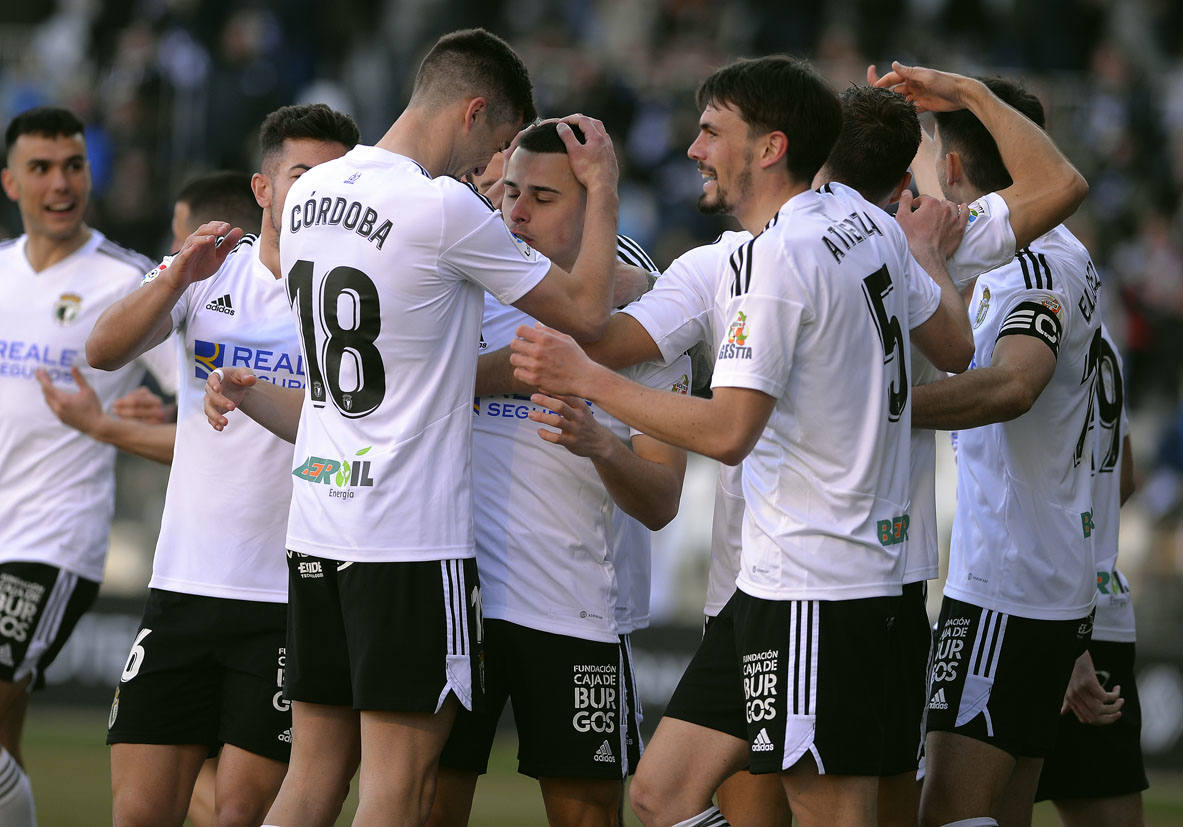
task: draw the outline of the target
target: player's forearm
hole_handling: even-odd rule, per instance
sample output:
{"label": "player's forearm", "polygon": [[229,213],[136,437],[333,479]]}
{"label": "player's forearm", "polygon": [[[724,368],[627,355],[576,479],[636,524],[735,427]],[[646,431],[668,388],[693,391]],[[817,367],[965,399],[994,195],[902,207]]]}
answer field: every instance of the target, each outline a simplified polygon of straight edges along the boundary
{"label": "player's forearm", "polygon": [[969,81],[962,96],[967,106],[993,136],[1001,157],[1012,178],[1012,185],[1000,193],[1007,202],[1017,247],[1021,249],[1072,215],[1088,193],[1088,184],[1056,146],[1044,130],[995,96],[979,81]]}
{"label": "player's forearm", "polygon": [[627,313],[614,313],[609,320],[603,336],[595,342],[583,345],[585,352],[593,359],[603,365],[616,370],[646,361],[661,359],[662,355],[657,345],[641,323]]}
{"label": "player's forearm", "polygon": [[474,396],[478,397],[508,394],[528,394],[537,390],[514,377],[514,369],[510,361],[510,350],[508,346],[498,350],[483,354],[478,359]]}
{"label": "player's forearm", "polygon": [[176,431],[176,424],[148,424],[122,419],[104,414],[86,431],[93,439],[112,445],[126,452],[167,465],[172,463],[173,459]]}
{"label": "player's forearm", "polygon": [[993,366],[970,370],[958,375],[913,388],[912,427],[946,430],[966,429],[1014,419],[1029,410],[1038,396],[1016,371]]}
{"label": "player's forearm", "polygon": [[282,387],[268,382],[260,381],[248,389],[238,409],[272,433],[290,443],[295,444],[304,397],[304,390]]}
{"label": "player's forearm", "polygon": [[684,468],[684,455],[681,469],[642,458],[636,454],[631,445],[611,435],[613,444],[604,455],[592,458],[592,462],[607,490],[618,507],[653,531],[659,530],[671,521],[678,512]]}
{"label": "player's forearm", "polygon": [[967,369],[974,355],[974,345],[973,334],[965,302],[949,275],[944,261],[935,259],[929,262],[918,259],[920,264],[940,289],[940,303],[935,315],[942,324],[940,339],[923,353],[937,367],[946,372],[959,373]]}
{"label": "player's forearm", "polygon": [[944,198],[940,183],[940,179],[937,173],[938,152],[935,142],[922,128],[921,140],[915,157],[910,168],[918,194],[939,198]]}
{"label": "player's forearm", "polygon": [[580,252],[572,268],[569,296],[573,326],[578,329],[566,331],[579,341],[594,341],[601,337],[609,320],[614,292],[616,261],[618,198],[615,189],[602,186],[588,190]]}
{"label": "player's forearm", "polygon": [[104,370],[116,370],[164,340],[172,330],[171,311],[186,288],[158,279],[140,287],[107,308],[100,316],[86,341],[86,355],[90,366]]}
{"label": "player's forearm", "polygon": [[736,417],[715,399],[702,399],[649,388],[629,380],[602,366],[596,365],[586,378],[586,392],[578,394],[593,401],[609,413],[637,430],[663,442],[713,458],[730,465],[738,464],[754,446],[763,428],[763,422],[749,428],[742,418]]}

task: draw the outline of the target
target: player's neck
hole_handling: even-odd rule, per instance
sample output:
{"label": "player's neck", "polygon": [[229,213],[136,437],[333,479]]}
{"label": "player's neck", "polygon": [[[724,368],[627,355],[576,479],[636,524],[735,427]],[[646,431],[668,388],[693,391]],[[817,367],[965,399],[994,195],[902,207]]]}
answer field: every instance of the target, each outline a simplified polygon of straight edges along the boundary
{"label": "player's neck", "polygon": [[264,209],[259,235],[259,261],[278,279],[283,277],[279,250],[279,236],[274,227],[269,207]]}
{"label": "player's neck", "polygon": [[758,235],[788,200],[809,188],[806,184],[786,180],[782,180],[754,191],[750,197],[732,213],[744,229],[754,235]]}
{"label": "player's neck", "polygon": [[420,107],[413,107],[406,109],[375,145],[390,152],[410,158],[419,164],[431,175],[435,177],[446,173],[452,150],[452,140],[445,131],[436,128],[437,119]]}
{"label": "player's neck", "polygon": [[91,237],[91,229],[82,223],[76,232],[67,239],[55,239],[36,233],[28,233],[24,254],[34,272],[40,272],[61,261],[86,244]]}

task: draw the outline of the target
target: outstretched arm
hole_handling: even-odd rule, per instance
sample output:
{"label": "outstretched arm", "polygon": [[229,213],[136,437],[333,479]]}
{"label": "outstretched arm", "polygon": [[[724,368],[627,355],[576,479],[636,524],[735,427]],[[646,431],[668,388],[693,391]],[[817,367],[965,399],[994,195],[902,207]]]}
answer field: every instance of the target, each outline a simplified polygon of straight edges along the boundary
{"label": "outstretched arm", "polygon": [[893,70],[878,80],[878,85],[898,91],[916,104],[918,111],[937,111],[970,110],[991,134],[1012,180],[1011,186],[998,192],[1007,203],[1017,247],[1023,248],[1071,216],[1088,194],[1088,184],[1039,126],[997,97],[982,83],[975,79],[922,67],[912,67],[893,61]]}
{"label": "outstretched arm", "polygon": [[164,464],[172,464],[176,432],[176,424],[152,424],[110,416],[103,411],[101,402],[78,368],[74,367],[71,372],[79,391],[72,393],[55,386],[45,370],[39,369],[36,374],[48,406],[59,420],[98,441],[113,445],[122,450]]}
{"label": "outstretched arm", "polygon": [[237,409],[280,438],[294,444],[296,438],[304,396],[301,389],[281,387],[269,382],[260,382],[249,368],[218,368],[207,377],[204,403],[204,409],[211,426],[219,432],[230,424],[225,414]]}
{"label": "outstretched arm", "polygon": [[744,388],[715,387],[712,399],[694,398],[652,389],[631,381],[592,361],[571,338],[549,328],[521,326],[511,346],[514,352],[511,358],[517,378],[541,388],[551,395],[568,394],[592,400],[612,415],[654,438],[716,459],[730,465],[738,464],[755,446],[774,407],[775,398],[761,392]]}

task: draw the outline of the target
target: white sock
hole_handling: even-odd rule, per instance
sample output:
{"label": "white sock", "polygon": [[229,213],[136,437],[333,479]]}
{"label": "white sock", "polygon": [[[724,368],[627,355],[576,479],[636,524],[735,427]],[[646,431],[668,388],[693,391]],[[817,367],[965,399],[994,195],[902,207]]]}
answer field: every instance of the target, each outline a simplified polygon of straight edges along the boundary
{"label": "white sock", "polygon": [[701,813],[690,818],[679,822],[673,825],[673,827],[730,827],[729,823],[716,806],[712,806]]}
{"label": "white sock", "polygon": [[943,827],[998,827],[998,821],[990,817],[972,817],[974,818],[963,819],[943,825]]}
{"label": "white sock", "polygon": [[31,784],[27,775],[8,751],[0,746],[0,825],[7,827],[37,827]]}

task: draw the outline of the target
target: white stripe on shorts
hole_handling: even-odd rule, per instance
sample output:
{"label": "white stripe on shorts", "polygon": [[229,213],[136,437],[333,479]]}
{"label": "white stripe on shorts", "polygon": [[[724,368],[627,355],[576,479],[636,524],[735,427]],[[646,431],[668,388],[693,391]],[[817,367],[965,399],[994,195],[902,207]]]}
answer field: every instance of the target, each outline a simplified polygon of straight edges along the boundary
{"label": "white stripe on shorts", "polygon": [[50,592],[46,598],[39,621],[25,653],[25,658],[14,673],[14,680],[19,681],[27,675],[36,673],[36,663],[57,637],[65,613],[78,581],[76,574],[63,570],[59,570]]}
{"label": "white stripe on shorts", "polygon": [[791,715],[814,715],[816,710],[817,688],[818,644],[820,613],[820,601],[792,601],[790,613],[789,642],[790,650],[787,654],[790,679],[797,682],[791,700]]}
{"label": "white stripe on shorts", "polygon": [[462,560],[453,559],[440,561],[446,611],[445,647],[447,655],[469,655],[469,634],[466,609],[466,593]]}

